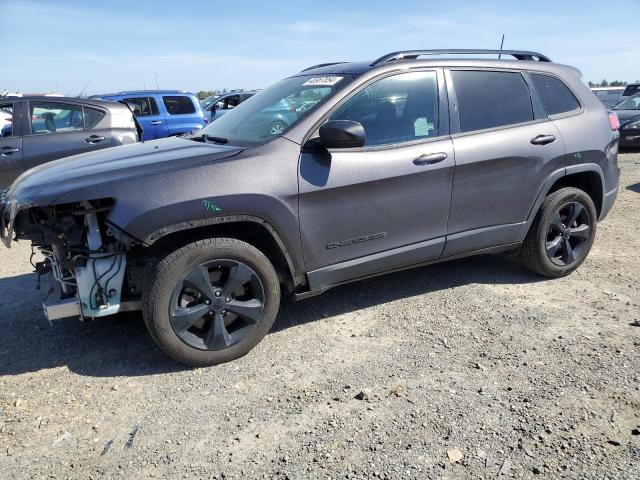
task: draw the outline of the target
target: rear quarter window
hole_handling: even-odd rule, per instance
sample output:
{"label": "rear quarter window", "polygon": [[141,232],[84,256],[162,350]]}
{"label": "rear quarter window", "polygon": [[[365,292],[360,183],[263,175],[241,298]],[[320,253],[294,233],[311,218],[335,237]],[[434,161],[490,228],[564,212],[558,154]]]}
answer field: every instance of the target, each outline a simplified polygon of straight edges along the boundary
{"label": "rear quarter window", "polygon": [[167,110],[170,115],[188,114],[192,114],[196,112],[195,106],[193,102],[189,97],[185,96],[162,96],[163,102]]}
{"label": "rear quarter window", "polygon": [[531,78],[537,90],[545,110],[548,115],[552,115],[574,111],[580,108],[578,101],[571,91],[562,81],[555,77],[542,74],[531,74]]}
{"label": "rear quarter window", "polygon": [[534,117],[532,104],[529,89],[522,75],[517,72],[505,72],[460,70],[451,72],[458,105],[461,132],[465,132],[500,127],[532,121]]}
{"label": "rear quarter window", "polygon": [[92,108],[84,107],[84,117],[85,129],[87,130],[91,129],[96,126],[105,115],[105,113],[99,110]]}

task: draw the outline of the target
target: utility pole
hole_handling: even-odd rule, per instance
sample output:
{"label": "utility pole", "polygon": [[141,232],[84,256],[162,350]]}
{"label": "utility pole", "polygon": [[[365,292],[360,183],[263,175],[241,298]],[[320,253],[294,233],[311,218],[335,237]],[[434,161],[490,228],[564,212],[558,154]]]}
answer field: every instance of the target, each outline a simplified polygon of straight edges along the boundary
{"label": "utility pole", "polygon": [[155,77],[156,89],[157,90],[159,90],[158,81],[158,73],[156,72],[154,72]]}

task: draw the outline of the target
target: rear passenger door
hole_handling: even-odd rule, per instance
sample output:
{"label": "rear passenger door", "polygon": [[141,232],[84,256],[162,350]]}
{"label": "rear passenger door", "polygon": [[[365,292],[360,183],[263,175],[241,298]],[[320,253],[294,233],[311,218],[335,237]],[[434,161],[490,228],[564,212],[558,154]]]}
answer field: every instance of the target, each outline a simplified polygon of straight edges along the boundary
{"label": "rear passenger door", "polygon": [[164,113],[160,112],[155,97],[135,97],[133,98],[124,98],[123,101],[127,102],[131,108],[139,123],[143,129],[143,135],[142,140],[151,140],[160,138],[164,138],[168,136],[168,128],[166,119]]}
{"label": "rear passenger door", "polygon": [[197,117],[195,105],[192,99],[186,95],[163,95],[161,98],[166,113],[168,136],[176,135],[184,133],[188,133],[197,128],[203,128],[200,123],[202,119]]}
{"label": "rear passenger door", "polygon": [[545,180],[551,172],[564,166],[565,149],[560,133],[552,121],[547,118],[529,78],[520,71],[453,69],[447,72],[451,110],[452,135],[456,161],[456,167],[453,182],[450,214],[447,229],[447,241],[443,255],[448,256],[468,251],[515,242],[518,231],[527,218]]}
{"label": "rear passenger door", "polygon": [[21,116],[19,113],[21,102],[0,102],[0,190],[10,185],[20,174],[24,170],[21,131],[19,123]]}
{"label": "rear passenger door", "polygon": [[[28,101],[28,107],[27,130],[23,138],[23,155],[25,166],[28,169],[46,162],[111,146],[115,143],[108,131],[92,130],[105,115],[103,111],[78,104],[44,100],[42,101]],[[87,122],[85,126],[85,116]]]}

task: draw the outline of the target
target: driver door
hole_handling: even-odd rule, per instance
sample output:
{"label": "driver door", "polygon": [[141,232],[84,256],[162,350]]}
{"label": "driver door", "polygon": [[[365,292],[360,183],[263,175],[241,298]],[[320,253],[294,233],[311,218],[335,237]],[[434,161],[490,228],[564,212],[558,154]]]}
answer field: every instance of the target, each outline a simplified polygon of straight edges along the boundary
{"label": "driver door", "polygon": [[303,152],[300,159],[299,212],[305,262],[311,289],[439,258],[444,246],[454,167],[454,153],[448,130],[446,95],[442,71],[426,70],[388,76],[369,84],[353,95],[330,116],[329,120],[350,120],[359,122],[365,127],[365,147]]}

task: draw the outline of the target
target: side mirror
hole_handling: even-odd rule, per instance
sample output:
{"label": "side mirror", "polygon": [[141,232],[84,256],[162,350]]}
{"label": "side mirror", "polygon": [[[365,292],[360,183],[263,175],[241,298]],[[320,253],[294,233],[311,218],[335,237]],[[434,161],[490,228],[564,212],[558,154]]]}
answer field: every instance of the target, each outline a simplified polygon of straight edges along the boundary
{"label": "side mirror", "polygon": [[358,122],[347,120],[335,120],[327,122],[320,127],[319,131],[320,141],[325,148],[355,148],[364,146],[365,142],[365,131],[363,126]]}

